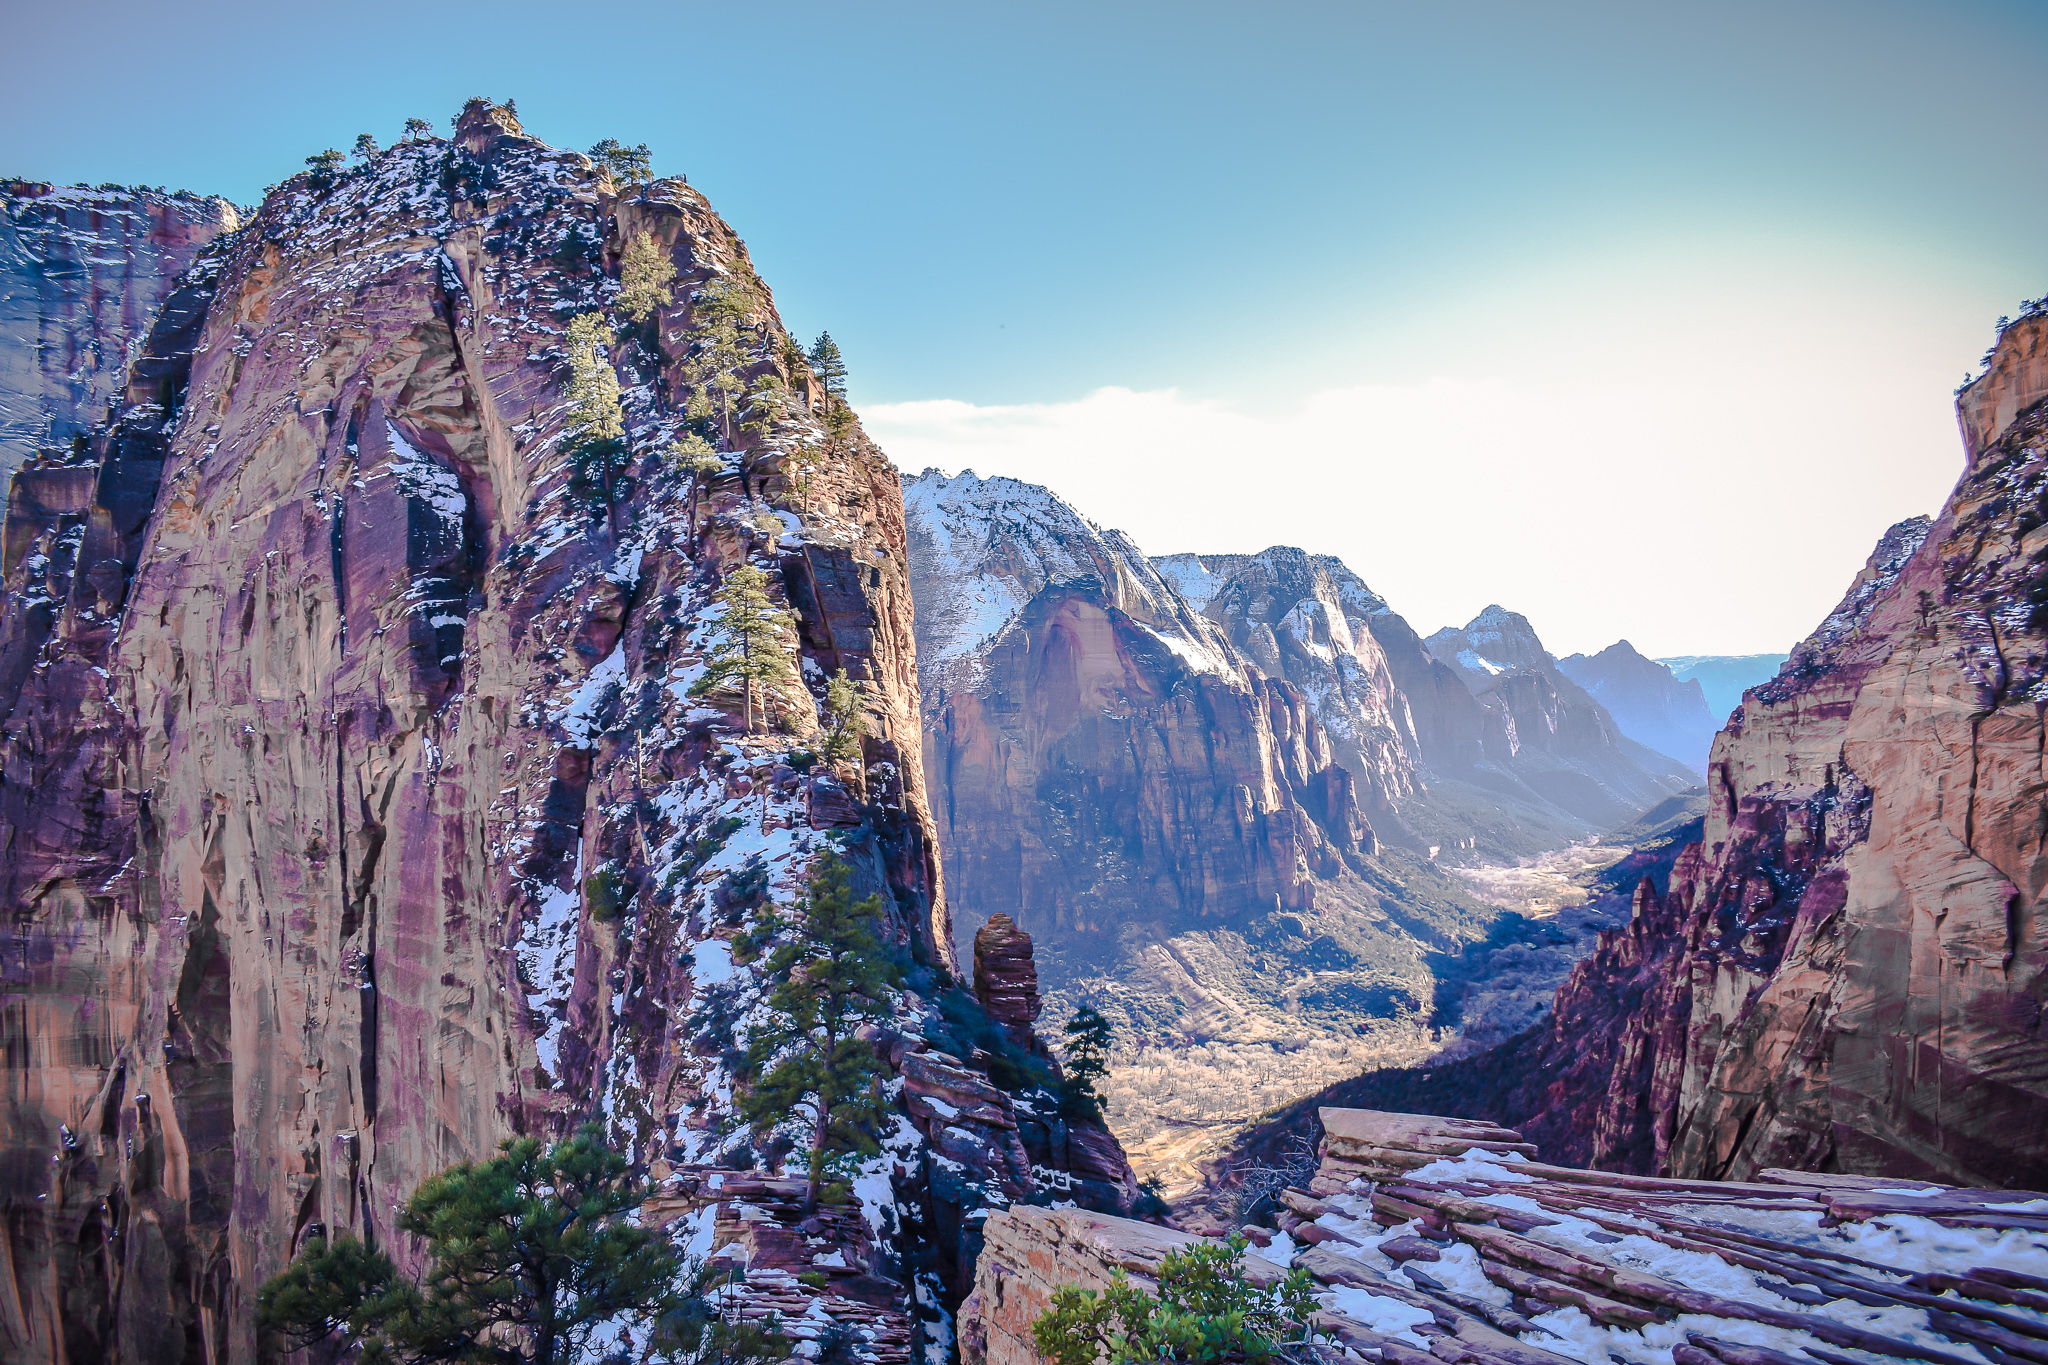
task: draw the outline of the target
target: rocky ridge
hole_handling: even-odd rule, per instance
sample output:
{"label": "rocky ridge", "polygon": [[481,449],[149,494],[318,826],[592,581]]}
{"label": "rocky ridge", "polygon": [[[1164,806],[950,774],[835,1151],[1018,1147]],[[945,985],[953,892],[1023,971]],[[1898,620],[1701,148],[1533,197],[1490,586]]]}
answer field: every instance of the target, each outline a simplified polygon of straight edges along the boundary
{"label": "rocky ridge", "polygon": [[[500,1137],[595,1120],[676,1199],[724,1166],[774,1163],[787,1139],[753,1145],[732,1125],[730,1065],[764,984],[726,945],[755,906],[795,901],[810,862],[829,848],[849,861],[860,893],[878,892],[912,975],[890,1027],[875,1033],[901,1111],[884,1153],[859,1172],[861,1240],[798,1248],[879,1282],[916,1353],[945,1336],[943,1304],[965,1290],[983,1210],[1018,1201],[1134,1194],[1113,1138],[1055,1115],[1049,1058],[1019,1052],[952,980],[952,938],[917,751],[917,673],[900,494],[887,460],[858,434],[798,487],[785,460],[830,401],[788,348],[765,291],[749,324],[753,374],[781,373],[799,402],[783,422],[745,444],[699,498],[655,456],[682,429],[696,289],[720,274],[752,275],[743,243],[682,180],[622,189],[584,158],[529,138],[508,110],[472,102],[450,140],[410,139],[323,184],[302,173],[198,257],[158,313],[115,407],[83,451],[44,454],[12,486],[0,563],[0,829],[8,919],[5,1042],[16,1071],[0,1126],[11,1294],[0,1298],[0,1338],[18,1359],[252,1359],[254,1288],[322,1230],[388,1242],[391,1211],[428,1173],[491,1152]],[[679,273],[674,303],[614,347],[634,461],[598,511],[564,440],[564,322],[611,300],[620,250],[642,232],[666,248]],[[721,577],[752,561],[793,618],[802,672],[774,691],[769,731],[749,734],[736,695],[695,697]],[[825,678],[842,667],[858,684],[867,733],[857,759],[815,759]],[[888,1359],[903,1337],[877,1318],[854,1349]]]}
{"label": "rocky ridge", "polygon": [[1640,654],[1624,639],[1592,656],[1574,655],[1558,661],[1558,668],[1608,710],[1625,736],[1703,775],[1706,755],[1719,725],[1707,704],[1705,693],[1698,680],[1677,678],[1669,668]]}

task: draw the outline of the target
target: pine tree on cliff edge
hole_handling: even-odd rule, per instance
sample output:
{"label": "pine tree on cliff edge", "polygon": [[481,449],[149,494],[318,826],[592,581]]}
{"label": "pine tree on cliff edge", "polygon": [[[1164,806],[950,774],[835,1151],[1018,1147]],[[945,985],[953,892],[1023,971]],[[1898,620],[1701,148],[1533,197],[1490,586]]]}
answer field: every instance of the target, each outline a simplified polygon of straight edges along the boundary
{"label": "pine tree on cliff edge", "polygon": [[398,1228],[424,1242],[429,1264],[420,1284],[399,1276],[389,1258],[350,1237],[314,1241],[291,1267],[261,1286],[256,1307],[259,1330],[281,1333],[295,1350],[340,1340],[337,1356],[358,1348],[362,1359],[394,1362],[471,1361],[502,1365],[551,1365],[580,1359],[598,1326],[621,1315],[657,1314],[671,1305],[679,1260],[660,1237],[630,1221],[647,1192],[595,1128],[547,1148],[535,1137],[507,1139],[493,1160],[458,1165],[424,1182],[399,1214]]}
{"label": "pine tree on cliff edge", "polygon": [[748,733],[754,732],[754,699],[757,686],[762,690],[763,712],[769,720],[769,686],[790,674],[792,661],[782,638],[789,614],[776,607],[768,593],[768,580],[764,570],[744,562],[729,573],[717,597],[725,612],[712,623],[714,640],[704,676],[691,686],[690,695],[696,698],[736,681],[743,690],[745,723]]}
{"label": "pine tree on cliff edge", "polygon": [[736,959],[750,959],[774,942],[766,966],[766,977],[776,983],[765,1001],[771,1020],[751,1034],[742,1074],[754,1084],[738,1101],[739,1113],[760,1132],[808,1109],[811,1131],[806,1208],[816,1208],[831,1160],[846,1154],[874,1155],[891,1106],[880,1087],[887,1068],[868,1042],[855,1036],[861,1024],[890,1016],[890,992],[902,984],[903,971],[878,934],[882,903],[879,894],[855,903],[847,864],[830,854],[814,869],[800,917],[786,920],[772,905],[763,908],[749,932],[735,942]]}

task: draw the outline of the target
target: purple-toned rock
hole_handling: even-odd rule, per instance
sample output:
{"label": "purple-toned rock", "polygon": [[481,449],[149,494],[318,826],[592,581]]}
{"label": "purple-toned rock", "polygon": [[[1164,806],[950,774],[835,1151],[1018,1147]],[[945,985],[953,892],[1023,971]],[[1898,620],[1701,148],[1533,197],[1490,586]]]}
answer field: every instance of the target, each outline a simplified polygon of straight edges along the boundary
{"label": "purple-toned rock", "polygon": [[974,934],[974,981],[977,997],[990,1016],[1010,1030],[1014,1038],[1027,1039],[1042,1009],[1031,937],[1018,928],[1008,915],[998,912]]}

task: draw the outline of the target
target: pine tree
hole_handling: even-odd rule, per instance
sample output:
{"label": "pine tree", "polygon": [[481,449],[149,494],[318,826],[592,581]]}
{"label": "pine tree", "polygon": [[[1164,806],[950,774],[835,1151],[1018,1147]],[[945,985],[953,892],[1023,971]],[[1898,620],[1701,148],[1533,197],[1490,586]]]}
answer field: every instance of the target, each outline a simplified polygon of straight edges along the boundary
{"label": "pine tree", "polygon": [[359,134],[353,146],[352,153],[355,159],[367,162],[377,156],[380,149],[373,136],[367,132]]}
{"label": "pine tree", "polygon": [[566,345],[570,367],[566,424],[570,434],[572,456],[583,481],[595,483],[609,523],[613,513],[613,477],[624,468],[626,446],[620,382],[606,352],[616,341],[613,333],[598,313],[577,314],[568,327]]}
{"label": "pine tree", "polygon": [[433,126],[431,121],[416,117],[410,117],[405,122],[403,130],[407,140],[423,139],[431,134]]}
{"label": "pine tree", "polygon": [[706,482],[724,472],[726,463],[701,436],[691,433],[670,444],[663,454],[670,468],[690,479],[689,528],[689,544],[694,547],[696,540],[697,509],[700,492]]}
{"label": "pine tree", "polygon": [[623,189],[652,180],[651,153],[645,143],[629,148],[615,139],[607,138],[594,145],[589,152],[591,159]]}
{"label": "pine tree", "polygon": [[827,332],[821,332],[811,350],[809,358],[827,393],[835,397],[845,398],[847,370],[840,349]]}
{"label": "pine tree", "polygon": [[812,1128],[806,1206],[815,1209],[831,1159],[846,1154],[874,1155],[890,1106],[880,1086],[887,1069],[870,1044],[854,1035],[863,1023],[889,1017],[891,991],[902,984],[904,973],[878,934],[882,903],[879,894],[855,903],[848,866],[829,854],[813,870],[800,919],[784,919],[772,905],[762,909],[753,927],[734,944],[740,956],[752,957],[772,943],[765,973],[775,984],[765,1001],[769,1020],[751,1034],[743,1070],[753,1085],[738,1099],[739,1112],[759,1130],[767,1129],[808,1108]]}
{"label": "pine tree", "polygon": [[862,739],[865,733],[865,720],[861,712],[859,690],[849,677],[845,669],[841,666],[828,683],[826,701],[826,738],[822,753],[829,761],[840,762],[858,758],[862,751]]}
{"label": "pine tree", "polygon": [[681,365],[682,379],[692,390],[685,410],[691,417],[712,417],[718,421],[723,449],[733,451],[739,400],[748,388],[743,371],[749,359],[743,328],[753,309],[756,297],[750,283],[736,272],[712,279],[697,295],[693,311],[694,328],[692,349]]}
{"label": "pine tree", "polygon": [[1062,1089],[1062,1110],[1071,1117],[1096,1118],[1101,1117],[1101,1100],[1095,1084],[1107,1073],[1107,1058],[1113,1027],[1092,1005],[1083,1004],[1065,1026],[1067,1061]]}
{"label": "pine tree", "polygon": [[757,685],[763,689],[763,712],[767,711],[768,686],[787,677],[793,667],[782,636],[789,623],[789,614],[775,606],[769,595],[767,575],[755,565],[743,563],[728,574],[717,598],[726,610],[711,626],[715,636],[705,674],[690,688],[691,696],[701,696],[737,680],[743,689],[745,722],[748,733],[754,732],[754,698]]}
{"label": "pine tree", "polygon": [[616,301],[619,312],[637,322],[643,322],[673,301],[672,283],[677,273],[669,254],[650,234],[640,233],[628,245],[621,262],[621,288]]}
{"label": "pine tree", "polygon": [[309,182],[313,188],[324,191],[334,184],[337,174],[345,159],[344,155],[337,149],[329,148],[306,158],[306,164],[310,169]]}
{"label": "pine tree", "polygon": [[460,1360],[505,1365],[554,1365],[579,1359],[595,1328],[622,1314],[656,1314],[668,1307],[680,1265],[663,1240],[630,1221],[646,1194],[623,1157],[608,1148],[594,1127],[545,1149],[537,1137],[506,1139],[497,1158],[457,1166],[423,1183],[398,1217],[398,1229],[423,1240],[430,1265],[420,1285],[394,1275],[390,1261],[351,1238],[314,1242],[296,1263],[263,1286],[258,1295],[258,1324],[303,1347],[341,1333],[343,1350],[361,1346],[366,1357],[400,1361]]}

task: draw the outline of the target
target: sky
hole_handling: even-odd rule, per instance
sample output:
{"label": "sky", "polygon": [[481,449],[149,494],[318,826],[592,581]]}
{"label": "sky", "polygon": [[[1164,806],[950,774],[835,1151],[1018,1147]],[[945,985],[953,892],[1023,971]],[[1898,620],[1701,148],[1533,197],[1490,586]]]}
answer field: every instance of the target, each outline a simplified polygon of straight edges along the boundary
{"label": "sky", "polygon": [[1595,650],[1623,636],[1651,655],[1783,651],[1825,616],[1887,524],[1937,507],[1961,469],[1950,394],[2019,300],[2047,293],[2048,7],[2037,3],[1635,3],[637,5],[361,3],[348,6],[0,2],[11,54],[0,90],[0,175],[179,186],[251,203],[315,151],[426,116],[444,130],[465,96],[515,97],[528,131],[560,146],[647,142],[658,174],[687,174],[743,236],[793,330],[840,341],[864,423],[898,464],[1042,481],[1149,551],[1249,552],[1280,542],[1340,556],[1426,634],[1496,602],[1527,614],[1555,653]]}

